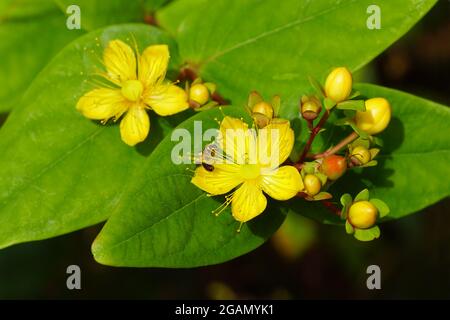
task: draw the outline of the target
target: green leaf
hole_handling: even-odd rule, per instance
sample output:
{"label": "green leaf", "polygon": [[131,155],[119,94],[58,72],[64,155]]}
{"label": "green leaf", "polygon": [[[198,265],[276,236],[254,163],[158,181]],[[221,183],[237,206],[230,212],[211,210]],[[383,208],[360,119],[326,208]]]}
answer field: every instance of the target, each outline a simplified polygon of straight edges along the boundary
{"label": "green leaf", "polygon": [[[171,157],[172,150],[179,142],[167,136],[157,147],[141,168],[139,179],[135,179],[120,203],[93,244],[92,249],[95,259],[102,264],[117,266],[148,267],[193,267],[214,264],[229,260],[255,249],[277,230],[286,216],[269,202],[268,207],[260,216],[243,225],[241,231],[237,232],[239,224],[231,215],[229,207],[217,217],[211,213],[225,202],[224,196],[211,197],[191,183],[192,174],[193,165],[174,164]],[[217,128],[217,119],[222,119],[224,114],[240,117],[247,116],[243,108],[229,107],[202,112],[182,123],[177,129],[185,129],[192,133],[200,120],[203,128]]]}
{"label": "green leaf", "polygon": [[379,199],[370,199],[370,202],[377,208],[379,212],[380,218],[382,218],[389,214],[390,210],[386,203]]}
{"label": "green leaf", "polygon": [[309,75],[308,79],[311,85],[319,95],[319,96],[321,99],[325,98],[325,96],[323,88],[321,85],[314,77],[310,76]]}
{"label": "green leaf", "polygon": [[369,229],[359,229],[355,228],[354,236],[357,240],[365,242],[370,241],[371,241],[380,237],[380,230],[378,226],[375,226]]}
{"label": "green leaf", "polygon": [[10,0],[2,3],[0,14],[0,50],[1,54],[0,65],[0,114],[8,111],[17,105],[19,98],[23,95],[30,83],[55,54],[61,50],[65,45],[84,33],[76,30],[67,30],[65,18],[51,0],[38,0],[14,1]]}
{"label": "green leaf", "polygon": [[363,189],[365,190],[360,191],[356,196],[354,200],[355,202],[358,201],[368,201],[369,199],[369,190],[367,189]]}
{"label": "green leaf", "polygon": [[367,169],[360,172],[350,171],[333,186],[335,190],[342,190],[348,192],[355,193],[364,188],[369,188],[371,197],[381,199],[389,204],[390,210],[389,218],[399,218],[418,211],[450,195],[450,185],[447,178],[450,159],[450,108],[415,96],[395,90],[367,84],[357,84],[357,88],[365,97],[384,97],[391,103],[393,115],[388,128],[377,136],[385,142],[376,158],[378,162],[376,169]]}
{"label": "green leaf", "polygon": [[361,111],[365,111],[365,101],[363,100],[346,100],[348,101],[341,102],[337,104],[337,109],[346,110],[352,110]]}
{"label": "green leaf", "polygon": [[244,105],[248,94],[252,90],[257,90],[268,96],[280,93],[284,102],[281,111],[281,115],[290,119],[298,116],[298,99],[303,94],[307,94],[311,89],[308,78],[312,76],[323,81],[332,67],[347,66],[352,72],[364,66],[405,33],[435,4],[436,0],[388,0],[376,1],[381,8],[383,28],[376,30],[367,29],[366,22],[369,16],[366,12],[369,5],[373,4],[373,0],[323,0],[319,1],[239,0],[177,0],[157,13],[157,17],[162,27],[172,33],[179,42],[181,57],[206,80],[216,82],[221,95],[231,99],[234,105]]}
{"label": "green leaf", "polygon": [[103,221],[120,202],[128,182],[132,180],[134,172],[143,164],[147,156],[164,135],[179,121],[177,117],[160,118],[150,114],[152,126],[149,137],[146,142],[133,149],[121,142],[118,125],[103,125],[85,118],[75,110],[75,106],[79,98],[93,87],[93,74],[102,68],[100,61],[104,48],[111,39],[120,39],[130,42],[133,36],[141,50],[150,44],[165,43],[170,44],[173,60],[177,55],[173,42],[158,29],[143,25],[120,25],[92,32],[76,40],[63,49],[31,85],[21,102],[11,114],[0,131],[0,226],[0,248],[16,243],[47,238],[76,230]]}

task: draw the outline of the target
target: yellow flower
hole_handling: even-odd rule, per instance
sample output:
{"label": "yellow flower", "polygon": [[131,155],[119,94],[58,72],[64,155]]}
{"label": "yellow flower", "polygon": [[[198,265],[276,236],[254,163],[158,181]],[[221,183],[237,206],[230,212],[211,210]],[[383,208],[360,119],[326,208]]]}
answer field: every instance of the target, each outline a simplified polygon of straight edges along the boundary
{"label": "yellow flower", "polygon": [[92,90],[80,98],[76,107],[85,117],[95,120],[100,120],[104,123],[113,117],[115,121],[125,114],[120,124],[121,139],[127,144],[133,146],[142,141],[147,137],[150,127],[150,122],[146,109],[151,109],[161,116],[171,115],[182,111],[188,108],[187,96],[184,90],[165,80],[169,57],[168,45],[154,45],[147,47],[141,55],[137,54],[126,44],[120,40],[112,40],[104,51],[103,61],[107,71],[105,77],[117,87],[115,88],[100,88]]}
{"label": "yellow flower", "polygon": [[[257,132],[249,127],[242,120],[226,116],[220,124],[220,133],[217,142],[218,148],[223,154],[214,156],[209,167],[199,166],[196,170],[191,182],[201,189],[212,195],[221,195],[229,192],[237,187],[235,191],[226,196],[226,202],[219,209],[218,214],[230,204],[233,217],[242,223],[249,221],[263,212],[267,204],[267,200],[264,193],[277,200],[287,200],[293,197],[304,188],[302,179],[297,169],[292,166],[279,166],[288,158],[294,143],[294,133],[287,120],[278,119]],[[242,143],[234,143],[235,139]]]}

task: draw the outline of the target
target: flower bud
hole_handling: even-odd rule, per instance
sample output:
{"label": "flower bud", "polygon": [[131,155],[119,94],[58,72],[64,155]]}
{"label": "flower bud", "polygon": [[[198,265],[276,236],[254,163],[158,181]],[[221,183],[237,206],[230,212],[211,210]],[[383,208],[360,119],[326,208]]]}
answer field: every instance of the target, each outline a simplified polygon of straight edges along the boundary
{"label": "flower bud", "polygon": [[352,76],[350,72],[347,68],[343,67],[339,67],[334,69],[328,76],[325,83],[325,90],[326,96],[332,100],[337,103],[347,100],[351,93],[352,89]]}
{"label": "flower bud", "polygon": [[201,105],[203,105],[207,103],[210,97],[210,94],[208,89],[205,85],[201,83],[197,83],[192,86],[189,91],[189,98],[195,102]]}
{"label": "flower bud", "polygon": [[365,104],[366,111],[357,111],[355,118],[355,122],[358,128],[363,131],[371,135],[376,134],[384,130],[388,125],[390,121],[391,117],[391,107],[389,103],[386,99],[382,98],[373,98],[366,101]]}
{"label": "flower bud", "polygon": [[316,195],[320,192],[322,186],[321,183],[320,179],[315,175],[311,174],[307,174],[304,178],[303,180],[304,186],[308,195],[312,197]]}
{"label": "flower bud", "polygon": [[324,158],[320,167],[320,171],[324,174],[331,180],[336,180],[342,176],[346,171],[347,167],[347,162],[345,158],[341,156],[337,155],[331,155],[325,158]]}
{"label": "flower bud", "polygon": [[269,103],[262,101],[257,103],[252,107],[252,113],[256,113],[261,114],[265,116],[270,119],[274,118],[273,117],[273,113],[274,113],[272,106]]}
{"label": "flower bud", "polygon": [[376,207],[372,203],[368,201],[357,201],[351,205],[348,215],[348,219],[351,225],[357,228],[362,229],[367,229],[371,227],[375,224],[378,215],[378,211]]}
{"label": "flower bud", "polygon": [[363,146],[357,146],[352,150],[351,155],[351,160],[353,164],[358,165],[362,165],[367,164],[370,160],[371,162],[371,154],[369,150]]}
{"label": "flower bud", "polygon": [[321,105],[320,101],[316,98],[312,96],[312,97],[303,96],[301,100],[301,103],[300,110],[303,118],[311,121],[316,119],[320,113],[322,108]]}

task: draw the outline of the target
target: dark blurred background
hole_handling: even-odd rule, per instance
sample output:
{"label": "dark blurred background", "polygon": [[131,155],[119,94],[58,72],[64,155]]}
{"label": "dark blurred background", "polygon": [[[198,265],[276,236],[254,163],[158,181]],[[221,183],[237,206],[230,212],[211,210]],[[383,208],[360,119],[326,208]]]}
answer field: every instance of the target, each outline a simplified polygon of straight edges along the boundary
{"label": "dark blurred background", "polygon": [[[227,263],[215,266],[184,270],[160,269],[123,269],[101,266],[94,261],[90,253],[90,245],[102,226],[97,226],[67,235],[44,241],[19,245],[0,251],[0,299],[24,298],[29,299],[77,298],[84,299],[100,298],[127,299],[216,299],[267,298],[290,299],[316,298],[365,299],[418,298],[429,299],[450,298],[450,200],[446,199],[420,212],[403,219],[383,224],[382,239],[368,243],[361,243],[346,235],[342,228],[323,225],[297,215],[291,215],[272,240],[253,252]],[[450,106],[450,1],[441,0],[422,21],[405,36],[368,66],[358,73],[357,78],[406,91]],[[72,264],[80,265],[82,272],[82,290],[69,291],[66,287],[66,267]],[[372,264],[380,265],[382,273],[382,289],[370,291],[366,286],[366,267]]]}

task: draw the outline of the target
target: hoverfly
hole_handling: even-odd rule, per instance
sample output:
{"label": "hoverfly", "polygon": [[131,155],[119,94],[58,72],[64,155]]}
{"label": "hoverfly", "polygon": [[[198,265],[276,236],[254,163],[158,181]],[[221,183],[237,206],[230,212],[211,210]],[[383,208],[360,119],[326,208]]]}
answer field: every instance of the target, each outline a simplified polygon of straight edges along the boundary
{"label": "hoverfly", "polygon": [[211,172],[214,170],[214,166],[211,164],[216,155],[217,146],[214,144],[210,144],[206,146],[203,153],[202,154],[202,165],[207,171]]}

